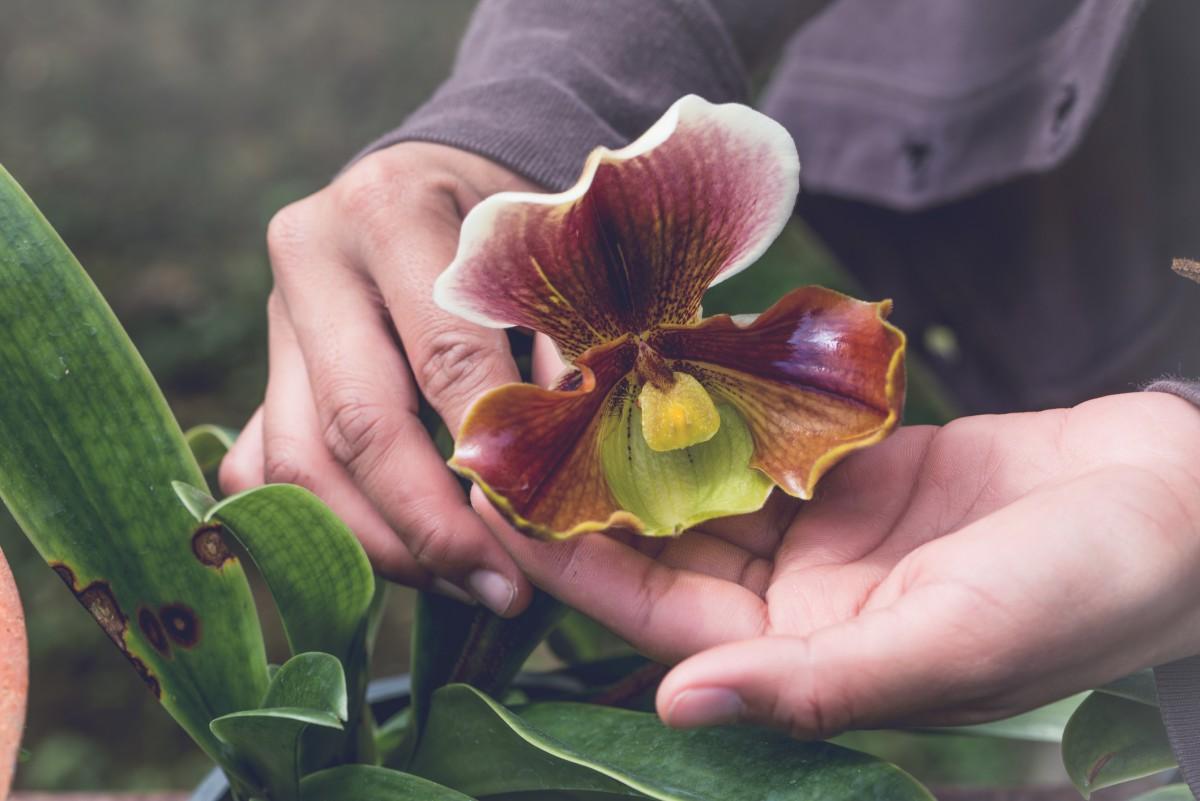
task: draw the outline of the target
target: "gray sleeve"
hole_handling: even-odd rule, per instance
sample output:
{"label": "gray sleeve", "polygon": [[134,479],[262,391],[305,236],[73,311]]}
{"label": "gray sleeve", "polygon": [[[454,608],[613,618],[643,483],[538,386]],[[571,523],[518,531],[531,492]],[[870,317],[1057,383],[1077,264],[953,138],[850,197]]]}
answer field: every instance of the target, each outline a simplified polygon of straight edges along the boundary
{"label": "gray sleeve", "polygon": [[[1158,667],[1154,670],[1160,709],[1169,738],[1184,778],[1193,794],[1200,798],[1200,654]],[[1200,407],[1200,381],[1189,381],[1178,379],[1163,379],[1145,386],[1146,391],[1161,391],[1176,395]]]}
{"label": "gray sleeve", "polygon": [[576,181],[586,155],[598,145],[618,147],[640,134],[678,97],[692,92],[714,102],[746,100],[749,72],[771,47],[780,28],[797,25],[824,2],[784,0],[482,0],[463,37],[450,79],[402,125],[367,147],[355,158],[402,141],[417,140],[446,144],[484,155],[550,189],[563,189]]}

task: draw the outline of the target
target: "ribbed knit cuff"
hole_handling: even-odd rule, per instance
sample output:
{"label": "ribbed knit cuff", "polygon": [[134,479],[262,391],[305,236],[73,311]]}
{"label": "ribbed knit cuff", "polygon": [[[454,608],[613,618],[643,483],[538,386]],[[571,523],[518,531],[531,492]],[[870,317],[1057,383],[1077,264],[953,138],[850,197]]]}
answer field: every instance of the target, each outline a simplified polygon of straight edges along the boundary
{"label": "ribbed knit cuff", "polygon": [[1160,710],[1171,745],[1177,759],[1183,777],[1195,797],[1200,798],[1200,656],[1194,656],[1154,668]]}
{"label": "ribbed knit cuff", "polygon": [[561,191],[576,182],[588,153],[597,146],[616,147],[623,143],[621,135],[565,88],[538,77],[520,77],[460,88],[450,85],[424,105],[401,126],[367,146],[351,163],[368,154],[404,141],[423,141],[447,145],[484,156],[548,189]]}
{"label": "ribbed knit cuff", "polygon": [[576,182],[588,153],[598,146],[619,147],[645,131],[677,98],[693,92],[713,102],[746,100],[749,86],[742,61],[722,19],[707,0],[499,0],[482,0],[460,46],[453,73],[435,95],[396,130],[380,138],[357,155],[355,159],[403,141],[426,141],[449,145],[483,155],[549,189],[565,189]]}
{"label": "ribbed knit cuff", "polygon": [[[1200,799],[1200,656],[1194,656],[1154,668],[1160,709],[1172,748],[1176,756],[1182,774],[1194,796]],[[1164,392],[1178,396],[1200,407],[1200,382],[1177,379],[1161,379],[1146,386],[1144,390]]]}

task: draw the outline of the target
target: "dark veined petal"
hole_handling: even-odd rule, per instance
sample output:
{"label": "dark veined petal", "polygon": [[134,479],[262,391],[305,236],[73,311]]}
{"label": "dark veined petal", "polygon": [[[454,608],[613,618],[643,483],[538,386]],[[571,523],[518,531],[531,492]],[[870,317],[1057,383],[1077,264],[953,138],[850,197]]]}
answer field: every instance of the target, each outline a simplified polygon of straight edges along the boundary
{"label": "dark veined petal", "polygon": [[676,360],[674,368],[689,371],[720,400],[730,403],[741,413],[754,439],[754,455],[751,463],[791,495],[808,499],[820,477],[840,459],[854,450],[882,441],[899,422],[904,399],[904,333],[885,321],[891,302],[867,303],[818,287],[804,287],[790,293],[764,313],[745,325],[725,315],[707,319],[697,326],[666,327],[655,335],[653,345],[665,359]]}
{"label": "dark veined petal", "polygon": [[599,453],[600,444],[606,433],[619,423],[623,397],[629,393],[628,378],[636,357],[637,348],[627,337],[588,351],[577,361],[578,371],[569,374],[554,390],[526,384],[508,384],[484,394],[471,407],[461,429],[450,467],[478,484],[507,519],[524,532],[545,538],[559,539],[612,527],[641,528],[638,519],[620,509],[603,474]]}
{"label": "dark veined petal", "polygon": [[713,105],[694,95],[678,100],[644,135],[622,150],[596,149],[588,159],[576,186],[560,194],[500,193],[479,203],[464,219],[456,259],[438,280],[434,294],[442,308],[489,327],[524,326],[550,335],[569,361],[595,345],[662,324],[685,324],[695,320],[704,289],[754,263],[790,218],[798,188],[799,165],[793,140],[779,124],[750,108],[735,104]]}

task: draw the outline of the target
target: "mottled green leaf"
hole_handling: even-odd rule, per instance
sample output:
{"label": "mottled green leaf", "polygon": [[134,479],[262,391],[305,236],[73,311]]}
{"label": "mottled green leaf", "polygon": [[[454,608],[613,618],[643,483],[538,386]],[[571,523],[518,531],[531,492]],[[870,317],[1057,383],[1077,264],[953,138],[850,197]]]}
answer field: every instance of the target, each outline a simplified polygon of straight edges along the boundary
{"label": "mottled green leaf", "polygon": [[[0,168],[0,441],[0,496],[37,549],[95,618],[171,714],[210,755],[236,770],[207,725],[213,717],[257,705],[267,685],[266,662],[259,625],[243,570],[204,526],[199,526],[174,497],[172,480],[204,487],[202,474],[148,369],[102,297],[61,240],[8,173]],[[79,705],[89,703],[81,687]]]}
{"label": "mottled green leaf", "polygon": [[263,703],[263,708],[290,707],[306,708],[330,714],[342,722],[348,719],[348,703],[345,676],[341,662],[332,655],[316,652],[308,652],[294,656],[276,670]]}
{"label": "mottled green leaf", "polygon": [[320,652],[335,655],[343,664],[351,705],[346,752],[347,758],[370,757],[360,749],[372,743],[362,705],[367,680],[372,621],[371,610],[376,587],[373,571],[360,543],[346,525],[314,495],[301,487],[290,485],[265,485],[216,502],[192,486],[175,484],[180,500],[205,523],[220,523],[237,539],[259,568],[275,600],[293,653]]}
{"label": "mottled green leaf", "polygon": [[301,736],[310,725],[332,729],[342,729],[342,723],[331,713],[309,709],[284,707],[237,712],[217,718],[210,723],[213,733],[246,763],[255,777],[263,795],[274,801],[295,801],[299,792]]}
{"label": "mottled green leaf", "polygon": [[350,670],[354,649],[365,641],[364,629],[375,586],[374,574],[363,549],[351,531],[313,493],[294,485],[265,485],[210,504],[199,498],[196,488],[180,485],[176,488],[182,501],[191,509],[202,511],[200,518],[205,523],[217,522],[225,526],[252,557],[268,585],[277,604],[293,653],[316,651],[333,654]]}
{"label": "mottled green leaf", "polygon": [[231,449],[239,433],[235,429],[209,424],[203,424],[191,428],[184,433],[185,439],[197,462],[203,472],[208,475],[216,471],[227,452]]}
{"label": "mottled green leaf", "polygon": [[305,777],[301,785],[300,801],[473,801],[468,796],[412,775],[385,768],[365,765],[349,765],[329,769]]}
{"label": "mottled green leaf", "polygon": [[314,652],[296,655],[275,671],[261,709],[234,713],[212,720],[211,729],[253,773],[261,790],[274,801],[297,798],[299,780],[305,771],[304,747],[306,731],[311,728],[340,731],[347,716],[347,700],[345,678],[341,663],[332,655]]}
{"label": "mottled green leaf", "polygon": [[583,704],[541,703],[508,710],[470,687],[456,684],[436,692],[424,736],[411,767],[413,772],[474,796],[550,790],[602,792],[647,797],[669,801],[855,801],[872,797],[893,801],[932,801],[928,792],[900,769],[863,754],[826,743],[801,743],[776,732],[746,727],[727,727],[682,731],[666,728],[655,715]]}
{"label": "mottled green leaf", "polygon": [[1088,798],[1093,791],[1169,769],[1176,764],[1158,709],[1150,705],[1104,693],[1092,693],[1078,708],[1067,725],[1062,746],[1064,764],[1073,783]]}

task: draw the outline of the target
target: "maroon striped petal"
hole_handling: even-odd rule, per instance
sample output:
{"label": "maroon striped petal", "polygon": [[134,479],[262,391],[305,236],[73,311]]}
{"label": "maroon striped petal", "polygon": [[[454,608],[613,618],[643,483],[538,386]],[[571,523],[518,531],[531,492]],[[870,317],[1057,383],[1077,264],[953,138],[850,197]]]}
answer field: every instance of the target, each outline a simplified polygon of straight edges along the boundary
{"label": "maroon striped petal", "polygon": [[621,150],[598,149],[589,156],[578,184],[561,194],[501,193],[479,203],[464,220],[457,257],[436,283],[435,296],[441,306],[481,325],[496,327],[519,325],[549,334],[569,360],[598,344],[665,324],[693,323],[705,289],[755,262],[789,219],[798,189],[799,163],[791,136],[769,117],[737,104],[713,105],[693,95],[681,99],[640,138]]}
{"label": "maroon striped petal", "polygon": [[791,495],[809,499],[818,479],[849,452],[882,441],[899,422],[904,398],[904,333],[885,321],[891,302],[866,303],[817,286],[794,290],[751,323],[743,325],[726,315],[709,318],[696,326],[663,328],[651,343],[665,359],[675,360],[675,368],[692,372],[716,397],[725,399],[739,410],[751,431],[756,449],[751,463]]}
{"label": "maroon striped petal", "polygon": [[637,349],[627,337],[586,352],[577,362],[578,370],[567,375],[554,390],[526,384],[508,384],[484,394],[472,406],[461,429],[450,467],[478,484],[509,521],[524,532],[545,538],[565,538],[585,532],[620,526],[641,528],[636,518],[620,509],[604,477],[598,450],[607,426],[618,423]]}

